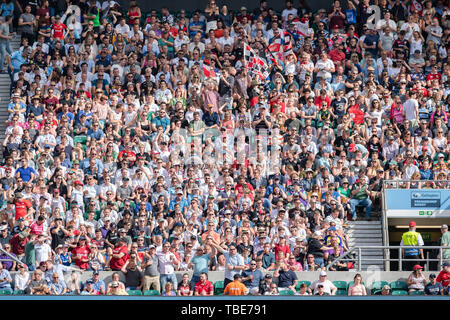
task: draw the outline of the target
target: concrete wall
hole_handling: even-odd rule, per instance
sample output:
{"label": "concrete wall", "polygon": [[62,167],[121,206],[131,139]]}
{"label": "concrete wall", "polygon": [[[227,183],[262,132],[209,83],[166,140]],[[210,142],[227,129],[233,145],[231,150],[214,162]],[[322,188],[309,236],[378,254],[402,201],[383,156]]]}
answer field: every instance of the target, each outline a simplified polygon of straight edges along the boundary
{"label": "concrete wall", "polygon": [[[405,282],[411,272],[402,272],[394,271],[390,272],[380,271],[362,271],[360,273],[365,284],[369,288],[374,281],[385,281],[389,282],[400,280]],[[344,281],[348,282],[352,281],[357,272],[353,271],[346,272],[327,272],[329,281]],[[319,279],[319,272],[310,272],[296,272],[298,279],[312,282]],[[224,273],[219,271],[211,271],[207,274],[209,275],[208,279],[214,283],[215,281],[224,280]],[[100,277],[107,284],[111,281],[112,271],[100,271]],[[84,282],[92,276],[92,272],[79,273],[79,279]],[[184,272],[177,272],[177,278],[180,282]],[[431,272],[423,272],[427,279]],[[70,278],[70,273],[66,273],[65,277],[66,279]],[[13,279],[16,272],[10,272]],[[124,281],[124,277],[120,271],[121,276],[121,280]],[[187,273],[191,276],[192,272]]]}

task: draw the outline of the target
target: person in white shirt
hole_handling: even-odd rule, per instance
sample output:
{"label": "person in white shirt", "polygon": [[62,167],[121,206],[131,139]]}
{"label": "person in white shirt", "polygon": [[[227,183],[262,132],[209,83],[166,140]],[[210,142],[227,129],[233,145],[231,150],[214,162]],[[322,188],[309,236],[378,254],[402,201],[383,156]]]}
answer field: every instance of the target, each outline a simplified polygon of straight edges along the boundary
{"label": "person in white shirt", "polygon": [[329,83],[330,80],[331,82],[332,75],[335,71],[335,67],[333,62],[332,60],[328,58],[328,54],[324,50],[320,55],[320,59],[318,60],[317,61],[314,68],[314,72],[317,72],[317,78],[320,79],[321,77],[325,77]]}
{"label": "person in white shirt", "polygon": [[119,24],[115,27],[116,32],[122,34],[124,38],[128,38],[128,35],[130,31],[130,28],[128,24],[126,24],[126,22],[125,18],[122,17],[120,20]]}
{"label": "person in white shirt", "polygon": [[318,286],[321,285],[323,286],[323,291],[329,294],[330,295],[335,295],[337,288],[331,281],[327,279],[327,274],[325,271],[321,271],[319,276],[319,280],[314,281],[310,286],[310,288],[315,295],[318,291]]}
{"label": "person in white shirt", "polygon": [[46,240],[51,240],[51,237],[47,236],[47,235],[43,233],[38,236],[37,241],[37,245],[36,243],[35,247],[36,267],[37,265],[38,267],[41,262],[45,261],[45,262],[51,258],[52,249],[48,243],[46,243]]}
{"label": "person in white shirt", "polygon": [[287,0],[286,3],[286,7],[282,12],[282,17],[283,21],[286,21],[288,17],[289,14],[292,14],[294,17],[295,19],[298,15],[298,12],[296,8],[293,8],[293,4],[291,0]]}
{"label": "person in white shirt", "polygon": [[390,19],[391,15],[389,11],[386,11],[384,14],[384,19],[379,20],[376,24],[376,30],[381,34],[385,26],[389,26],[391,30],[397,30],[397,26],[394,20]]}
{"label": "person in white shirt", "polygon": [[418,108],[419,106],[418,102],[416,98],[418,92],[410,90],[408,94],[409,98],[403,105],[403,111],[405,118],[411,122],[411,126],[414,128],[418,128],[419,116],[419,112]]}
{"label": "person in white shirt", "polygon": [[156,255],[158,259],[158,265],[160,274],[161,288],[164,288],[166,283],[170,281],[173,285],[175,291],[177,288],[177,280],[176,276],[174,272],[175,270],[174,265],[176,266],[180,265],[180,262],[174,254],[170,250],[171,245],[168,241],[162,245],[162,249],[156,249]]}

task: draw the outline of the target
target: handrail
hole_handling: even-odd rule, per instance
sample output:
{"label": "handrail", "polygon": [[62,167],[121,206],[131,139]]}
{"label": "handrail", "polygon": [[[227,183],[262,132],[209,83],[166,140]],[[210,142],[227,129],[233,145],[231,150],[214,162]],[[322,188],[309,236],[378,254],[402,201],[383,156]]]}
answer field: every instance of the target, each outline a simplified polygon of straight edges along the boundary
{"label": "handrail", "polygon": [[[26,264],[25,264],[16,257],[15,257],[8,252],[6,251],[2,248],[0,248],[0,252],[1,252],[8,256],[13,260],[18,263],[26,267],[27,268]],[[3,261],[1,258],[0,261]]]}
{"label": "handrail", "polygon": [[[450,187],[450,180],[414,180],[401,179],[397,180],[383,180],[383,189],[409,189],[411,183],[417,183],[417,187],[412,188],[414,189],[422,189],[420,188],[429,189],[449,189]],[[432,184],[433,188],[426,188],[427,184]],[[399,185],[403,185],[404,186],[399,186]]]}
{"label": "handrail", "polygon": [[402,270],[402,264],[404,259],[402,257],[402,249],[439,249],[439,259],[432,259],[428,258],[424,259],[415,259],[418,261],[424,261],[428,262],[435,261],[439,261],[439,265],[442,265],[443,261],[443,250],[450,250],[450,247],[438,246],[384,246],[360,246],[351,248],[351,249],[338,258],[334,260],[326,266],[327,271],[333,265],[338,262],[347,262],[356,260],[347,258],[349,254],[353,253],[358,252],[357,263],[358,267],[358,271],[362,271],[362,261],[380,261],[380,258],[368,258],[362,259],[361,251],[364,249],[380,250],[385,249],[389,250],[392,249],[399,249],[399,254],[397,259],[383,258],[383,262],[398,261],[399,263],[399,270]]}

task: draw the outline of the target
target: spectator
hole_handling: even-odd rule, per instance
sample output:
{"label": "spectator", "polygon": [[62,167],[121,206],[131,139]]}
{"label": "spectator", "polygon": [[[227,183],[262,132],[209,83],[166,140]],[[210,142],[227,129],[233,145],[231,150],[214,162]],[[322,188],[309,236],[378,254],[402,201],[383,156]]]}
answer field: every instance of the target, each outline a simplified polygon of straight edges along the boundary
{"label": "spectator", "polygon": [[185,273],[182,277],[182,281],[178,283],[177,290],[177,295],[180,296],[193,296],[194,294],[194,288],[190,280],[189,279],[189,274]]}
{"label": "spectator", "polygon": [[151,289],[161,292],[160,287],[159,266],[158,267],[159,260],[156,254],[156,248],[154,245],[150,245],[148,251],[149,252],[144,253],[144,260],[141,267],[144,271],[144,285],[143,290],[146,291]]}
{"label": "spectator", "polygon": [[408,290],[409,292],[418,291],[424,291],[425,286],[427,283],[425,276],[420,272],[424,268],[419,265],[415,265],[413,268],[413,271],[409,276],[407,280]]}
{"label": "spectator", "polygon": [[177,283],[176,276],[174,272],[176,267],[180,262],[175,255],[169,251],[171,245],[167,242],[162,245],[162,249],[156,251],[156,255],[158,259],[158,262],[160,277],[161,288],[165,288],[167,291],[166,284],[168,282],[172,282],[172,289],[176,290]]}
{"label": "spectator", "polygon": [[212,283],[208,280],[206,272],[202,272],[200,276],[200,280],[195,284],[194,291],[195,296],[210,296],[214,295],[214,287]]}
{"label": "spectator", "polygon": [[248,289],[250,294],[254,295],[258,293],[259,291],[259,286],[262,280],[263,281],[265,280],[261,271],[257,269],[257,264],[255,260],[250,261],[250,268],[242,272],[242,279],[243,283],[247,288]]}
{"label": "spectator", "polygon": [[122,273],[125,275],[125,284],[126,290],[142,290],[144,283],[144,277],[141,268],[137,264],[137,257],[135,253],[131,253],[129,258],[121,268]]}
{"label": "spectator", "polygon": [[248,293],[248,289],[246,287],[242,282],[242,276],[237,273],[233,275],[234,281],[230,282],[225,286],[224,293],[225,295],[236,296],[245,295]]}
{"label": "spectator", "polygon": [[337,288],[331,281],[327,279],[327,274],[325,271],[321,271],[319,275],[319,280],[315,280],[315,281],[311,283],[310,288],[315,296],[319,291],[318,286],[322,284],[322,291],[327,294],[330,295],[335,295]]}
{"label": "spectator", "polygon": [[443,289],[444,287],[444,292],[447,292],[450,284],[450,262],[444,262],[442,266],[442,269],[438,275],[436,279],[437,282],[442,284]]}
{"label": "spectator", "polygon": [[12,284],[12,279],[8,270],[4,268],[2,263],[0,263],[0,290],[4,290],[9,291],[12,293],[11,282]]}
{"label": "spectator", "polygon": [[174,288],[172,282],[169,281],[165,283],[164,289],[162,293],[162,296],[176,296],[176,291],[174,291]]}
{"label": "spectator", "polygon": [[366,289],[363,283],[362,282],[362,277],[360,274],[356,274],[354,278],[354,283],[349,286],[348,291],[348,295],[351,296],[363,296],[367,295]]}
{"label": "spectator", "polygon": [[225,265],[225,278],[224,282],[225,288],[229,283],[237,280],[233,277],[237,274],[241,275],[241,271],[245,269],[243,257],[237,252],[237,247],[233,244],[228,247],[228,251],[225,250],[215,242],[212,239],[211,245],[218,251],[224,255],[226,260]]}
{"label": "spectator", "polygon": [[443,295],[443,287],[441,283],[437,282],[436,281],[436,275],[433,273],[429,275],[429,278],[430,282],[426,284],[424,289],[425,295]]}

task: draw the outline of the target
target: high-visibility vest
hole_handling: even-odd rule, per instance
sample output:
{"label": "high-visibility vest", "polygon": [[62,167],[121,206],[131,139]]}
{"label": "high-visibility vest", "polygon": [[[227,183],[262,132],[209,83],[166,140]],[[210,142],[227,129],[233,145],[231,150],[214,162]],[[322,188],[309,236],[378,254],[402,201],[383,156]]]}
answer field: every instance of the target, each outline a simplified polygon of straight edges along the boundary
{"label": "high-visibility vest", "polygon": [[[402,235],[403,245],[408,246],[417,246],[418,244],[418,240],[419,233],[415,231],[410,231],[406,232]],[[404,249],[405,253],[405,255],[409,256],[410,255],[418,255],[419,253],[419,249]]]}

